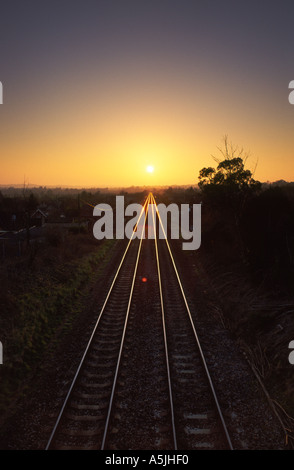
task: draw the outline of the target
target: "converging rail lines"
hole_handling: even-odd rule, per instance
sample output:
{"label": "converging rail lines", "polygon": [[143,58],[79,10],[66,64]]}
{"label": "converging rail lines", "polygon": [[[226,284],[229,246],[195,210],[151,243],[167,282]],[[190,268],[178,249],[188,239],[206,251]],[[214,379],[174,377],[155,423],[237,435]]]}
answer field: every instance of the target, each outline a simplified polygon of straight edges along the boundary
{"label": "converging rail lines", "polygon": [[[181,279],[167,237],[159,238],[154,227],[156,218],[165,232],[154,196],[150,193],[144,203],[136,226],[119,263],[101,309],[97,314],[97,321],[49,437],[46,449],[169,450],[188,449],[233,449],[232,444],[200,344],[193,318],[193,312],[186,297]],[[153,232],[150,237],[137,236],[140,226]]]}

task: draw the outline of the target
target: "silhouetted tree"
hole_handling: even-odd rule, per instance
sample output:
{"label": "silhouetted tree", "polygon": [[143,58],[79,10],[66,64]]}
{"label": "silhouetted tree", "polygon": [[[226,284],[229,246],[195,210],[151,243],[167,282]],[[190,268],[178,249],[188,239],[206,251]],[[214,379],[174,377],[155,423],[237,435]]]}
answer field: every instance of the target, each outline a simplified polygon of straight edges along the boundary
{"label": "silhouetted tree", "polygon": [[201,169],[199,175],[199,186],[205,209],[202,217],[210,218],[210,227],[209,231],[205,233],[204,242],[211,240],[210,251],[213,249],[225,256],[239,256],[245,263],[246,259],[246,247],[244,243],[242,231],[240,224],[244,210],[247,204],[257,193],[262,184],[255,180],[251,171],[245,168],[245,164],[248,156],[243,150],[228,143],[227,137],[224,137],[224,147],[219,149],[221,156],[220,158],[213,157],[217,164],[217,168],[207,167]]}
{"label": "silhouetted tree", "polygon": [[248,196],[257,192],[261,187],[261,183],[255,180],[251,171],[245,168],[245,164],[248,157],[244,152],[231,144],[229,146],[227,136],[224,139],[224,148],[219,149],[223,159],[213,158],[218,164],[216,168],[210,167],[205,167],[200,170],[198,180],[199,187],[202,193],[212,204],[221,205],[225,208],[233,211],[234,215],[238,219]]}

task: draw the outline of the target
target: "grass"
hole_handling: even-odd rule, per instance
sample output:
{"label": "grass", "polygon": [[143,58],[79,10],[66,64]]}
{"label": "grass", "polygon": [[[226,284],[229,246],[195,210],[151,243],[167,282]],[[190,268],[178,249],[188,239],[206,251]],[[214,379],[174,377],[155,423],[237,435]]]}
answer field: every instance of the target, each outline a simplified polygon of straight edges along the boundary
{"label": "grass", "polygon": [[[84,246],[79,253],[78,249],[69,257],[69,240],[76,242],[73,234],[64,242],[65,246],[50,247],[42,251],[42,255],[35,259],[34,266],[27,267],[26,260],[11,261],[2,269],[1,276],[4,289],[0,295],[0,303],[3,307],[0,322],[1,341],[3,345],[3,363],[0,367],[0,413],[2,414],[20,392],[28,376],[43,360],[47,347],[60,329],[65,331],[71,328],[73,321],[82,311],[85,297],[89,291],[93,277],[101,274],[106,261],[110,255],[114,240],[106,240],[97,245],[90,244],[88,248],[84,238]],[[51,263],[47,262],[49,258]]]}
{"label": "grass", "polygon": [[[294,405],[293,366],[289,365],[288,357],[289,353],[288,344],[294,337],[294,327],[293,323],[294,301],[292,296],[286,297],[270,292],[261,285],[253,286],[243,271],[236,266],[219,266],[215,263],[205,261],[203,256],[203,268],[206,273],[210,291],[220,312],[224,323],[245,353],[250,364],[255,370],[268,391],[272,401],[276,403],[276,410],[287,424],[289,420],[289,416],[294,417]],[[294,421],[291,417],[291,430],[294,429]]]}

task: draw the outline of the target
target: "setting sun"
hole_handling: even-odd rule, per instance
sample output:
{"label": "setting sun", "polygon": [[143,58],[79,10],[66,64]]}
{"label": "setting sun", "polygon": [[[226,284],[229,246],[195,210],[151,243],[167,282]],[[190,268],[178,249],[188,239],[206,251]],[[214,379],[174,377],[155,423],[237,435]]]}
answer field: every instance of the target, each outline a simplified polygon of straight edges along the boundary
{"label": "setting sun", "polygon": [[150,165],[146,167],[146,171],[149,173],[153,173],[154,171],[154,167]]}

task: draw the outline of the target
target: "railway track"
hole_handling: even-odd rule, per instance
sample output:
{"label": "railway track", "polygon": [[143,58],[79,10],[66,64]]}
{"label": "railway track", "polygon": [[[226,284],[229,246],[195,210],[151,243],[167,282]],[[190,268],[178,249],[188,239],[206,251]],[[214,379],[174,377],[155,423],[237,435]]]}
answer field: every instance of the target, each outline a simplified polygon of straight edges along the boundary
{"label": "railway track", "polygon": [[[46,449],[170,450],[187,449],[232,449],[232,445],[206,364],[186,296],[167,239],[158,239],[155,230],[153,239],[134,237],[139,232],[134,231],[106,297],[88,344],[47,443]],[[138,226],[145,227],[148,210],[152,213],[153,225],[161,223],[154,197],[150,194],[145,201]]]}

